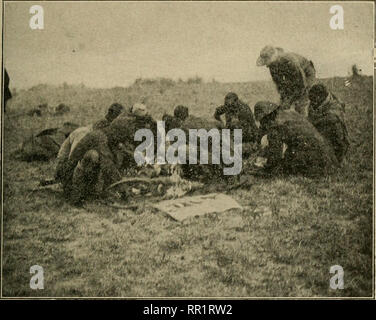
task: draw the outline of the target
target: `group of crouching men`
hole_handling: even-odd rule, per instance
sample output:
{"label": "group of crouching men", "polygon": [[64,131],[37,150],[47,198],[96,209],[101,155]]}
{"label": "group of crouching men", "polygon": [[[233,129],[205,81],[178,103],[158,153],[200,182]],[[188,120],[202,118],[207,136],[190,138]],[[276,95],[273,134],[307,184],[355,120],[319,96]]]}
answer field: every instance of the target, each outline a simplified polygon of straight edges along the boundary
{"label": "group of crouching men", "polygon": [[[242,129],[242,143],[251,147],[243,149],[243,161],[255,153],[266,160],[260,170],[264,175],[299,174],[309,176],[325,176],[340,166],[349,146],[348,134],[344,119],[344,105],[323,84],[315,82],[315,72],[312,62],[296,54],[284,53],[281,48],[265,47],[261,52],[257,65],[267,65],[281,97],[279,104],[266,101],[255,103],[254,112],[232,92],[225,95],[224,104],[216,109],[213,120],[203,119],[190,115],[187,107],[179,105],[174,110],[174,115],[165,114],[162,119],[165,123],[166,129],[180,128],[184,130],[195,129]],[[135,132],[139,129],[149,129],[156,133],[157,125],[144,104],[136,104],[129,108],[116,103],[109,108],[105,119],[86,127],[79,128],[70,133],[61,146],[58,153],[55,180],[63,185],[65,196],[74,204],[79,204],[87,198],[104,196],[107,187],[122,178],[124,170],[137,166],[133,157],[133,152],[137,146],[134,140]],[[190,179],[189,170],[183,171]],[[193,165],[184,167],[198,167]]]}

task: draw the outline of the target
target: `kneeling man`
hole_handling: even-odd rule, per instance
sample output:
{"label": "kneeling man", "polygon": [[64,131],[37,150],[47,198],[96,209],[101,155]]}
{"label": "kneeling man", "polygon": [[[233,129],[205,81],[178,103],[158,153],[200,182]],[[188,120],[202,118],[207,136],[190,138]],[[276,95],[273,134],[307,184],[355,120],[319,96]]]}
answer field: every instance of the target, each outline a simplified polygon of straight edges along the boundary
{"label": "kneeling man", "polygon": [[[308,176],[319,176],[328,174],[339,164],[332,149],[328,143],[315,128],[305,117],[293,110],[285,110],[276,104],[268,102],[258,102],[255,106],[255,116],[257,121],[260,121],[260,128],[262,133],[267,135],[268,142],[268,146],[265,152],[265,158],[268,158],[264,169],[271,174],[300,174]],[[287,148],[284,148],[284,143]]]}

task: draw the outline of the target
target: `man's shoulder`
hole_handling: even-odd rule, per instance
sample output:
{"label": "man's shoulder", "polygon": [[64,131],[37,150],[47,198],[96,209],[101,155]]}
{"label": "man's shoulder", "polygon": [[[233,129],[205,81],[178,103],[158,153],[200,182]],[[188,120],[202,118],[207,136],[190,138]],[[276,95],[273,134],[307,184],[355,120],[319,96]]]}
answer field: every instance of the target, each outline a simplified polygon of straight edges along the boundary
{"label": "man's shoulder", "polygon": [[331,94],[332,97],[329,104],[332,110],[333,109],[344,111],[345,105],[346,104],[339,99],[333,94]]}
{"label": "man's shoulder", "polygon": [[333,99],[331,101],[325,104],[321,107],[322,111],[323,114],[328,117],[337,117],[342,120],[343,120],[344,116],[344,105],[339,100]]}
{"label": "man's shoulder", "polygon": [[93,129],[92,125],[90,125],[86,126],[80,127],[74,130],[74,132],[73,130],[71,134],[74,135],[78,134],[82,132],[88,132],[92,130]]}
{"label": "man's shoulder", "polygon": [[298,70],[298,69],[301,65],[301,64],[297,58],[289,53],[285,53],[277,57],[277,59],[269,65],[269,69],[273,77],[273,74],[277,75],[281,73],[284,73],[288,71],[290,73],[294,70]]}
{"label": "man's shoulder", "polygon": [[187,118],[182,124],[182,129],[186,130],[193,129],[197,129],[197,130],[202,129],[211,130],[209,129],[217,128],[220,126],[220,122],[216,120],[206,119],[207,118],[202,118],[195,116],[191,115],[187,117]]}
{"label": "man's shoulder", "polygon": [[283,110],[285,109],[279,109],[276,116],[276,120],[275,121],[282,124],[286,122],[291,122],[291,121],[300,123],[304,123],[308,122],[309,123],[307,119],[303,116],[294,110],[292,109]]}
{"label": "man's shoulder", "polygon": [[248,104],[242,100],[238,100],[240,101],[238,102],[241,107],[243,108],[250,109]]}
{"label": "man's shoulder", "polygon": [[299,55],[296,54],[291,52],[283,52],[277,57],[275,61],[280,62],[290,61],[297,62],[299,59]]}
{"label": "man's shoulder", "polygon": [[286,52],[281,54],[281,57],[286,57],[284,58],[289,59],[301,62],[309,62],[310,60],[303,56],[299,54],[292,52]]}
{"label": "man's shoulder", "polygon": [[328,124],[344,123],[344,121],[340,114],[334,111],[327,113],[317,120],[317,122],[321,122],[319,123],[330,125]]}
{"label": "man's shoulder", "polygon": [[89,126],[81,127],[80,127],[76,129],[70,133],[69,138],[72,142],[73,141],[80,138],[93,130],[93,128],[90,124]]}
{"label": "man's shoulder", "polygon": [[251,110],[248,104],[242,101],[239,101],[239,112],[249,114],[251,113]]}
{"label": "man's shoulder", "polygon": [[216,112],[223,113],[224,113],[228,111],[226,106],[225,105],[221,105],[216,108]]}
{"label": "man's shoulder", "polygon": [[79,143],[85,143],[89,141],[98,140],[105,140],[107,136],[106,136],[105,132],[101,129],[93,129],[86,132],[86,133],[82,135],[82,138],[81,138]]}
{"label": "man's shoulder", "polygon": [[93,128],[95,129],[99,129],[107,127],[112,123],[106,119],[102,119],[98,121],[93,124]]}
{"label": "man's shoulder", "polygon": [[289,132],[294,135],[315,135],[317,131],[312,123],[306,118],[302,115],[298,113],[294,110],[280,110],[277,114],[275,121],[275,127],[285,128]]}
{"label": "man's shoulder", "polygon": [[294,65],[299,65],[303,67],[311,65],[311,61],[303,56],[299,54],[292,52],[285,52],[281,54],[280,54],[277,59],[276,62],[280,64],[284,63]]}

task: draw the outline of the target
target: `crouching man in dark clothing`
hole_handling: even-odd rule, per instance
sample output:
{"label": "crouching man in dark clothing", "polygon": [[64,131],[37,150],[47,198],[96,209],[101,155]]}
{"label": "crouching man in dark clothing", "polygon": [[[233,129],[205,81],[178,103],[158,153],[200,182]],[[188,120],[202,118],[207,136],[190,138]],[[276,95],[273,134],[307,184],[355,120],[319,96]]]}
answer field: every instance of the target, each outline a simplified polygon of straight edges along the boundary
{"label": "crouching man in dark clothing", "polygon": [[229,129],[242,129],[242,138],[243,142],[256,142],[258,137],[258,129],[252,112],[248,105],[243,102],[238,98],[237,94],[230,92],[225,97],[224,104],[216,109],[214,116],[215,120],[221,121],[221,115],[225,114],[225,127]]}
{"label": "crouching man in dark clothing", "polygon": [[320,176],[329,174],[338,166],[338,162],[331,147],[310,122],[300,114],[293,110],[286,110],[272,103],[260,102],[255,105],[255,114],[256,120],[260,121],[261,130],[267,135],[268,145],[266,149],[265,156],[267,160],[265,167],[266,172],[270,174],[301,174],[307,176]]}
{"label": "crouching man in dark clothing", "polygon": [[225,114],[225,128],[233,130],[236,129],[242,129],[242,141],[243,145],[242,150],[242,155],[244,158],[248,158],[253,155],[256,151],[258,147],[259,134],[259,130],[255,122],[254,116],[251,110],[248,105],[241,101],[235,93],[229,92],[225,97],[224,105],[217,108],[214,117],[216,120],[221,121],[221,115]]}
{"label": "crouching man in dark clothing", "polygon": [[341,163],[349,148],[349,140],[347,128],[344,119],[344,103],[340,102],[323,84],[317,84],[310,89],[309,94],[310,103],[308,113],[308,119],[325,139],[330,143],[333,149],[339,163]]}

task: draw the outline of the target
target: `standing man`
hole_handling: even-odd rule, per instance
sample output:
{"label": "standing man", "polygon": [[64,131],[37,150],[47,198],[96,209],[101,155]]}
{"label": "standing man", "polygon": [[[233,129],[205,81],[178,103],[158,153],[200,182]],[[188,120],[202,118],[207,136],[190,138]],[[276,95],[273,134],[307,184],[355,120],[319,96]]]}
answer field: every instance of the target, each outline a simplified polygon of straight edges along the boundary
{"label": "standing man", "polygon": [[290,52],[286,52],[281,48],[270,46],[266,46],[261,51],[256,64],[258,66],[265,66],[269,68],[270,73],[280,95],[280,104],[283,109],[288,109],[292,107],[299,113],[306,117],[308,112],[308,92],[310,88],[314,83],[316,78],[316,72],[312,62],[304,57],[295,53]]}

